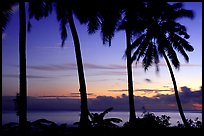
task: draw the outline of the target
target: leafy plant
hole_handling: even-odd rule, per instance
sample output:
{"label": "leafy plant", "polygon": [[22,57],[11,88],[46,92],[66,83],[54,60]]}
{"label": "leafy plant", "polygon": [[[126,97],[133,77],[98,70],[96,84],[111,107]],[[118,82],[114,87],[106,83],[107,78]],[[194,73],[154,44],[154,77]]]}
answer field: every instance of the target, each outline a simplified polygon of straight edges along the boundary
{"label": "leafy plant", "polygon": [[101,113],[89,113],[89,116],[91,120],[91,123],[92,127],[97,128],[108,128],[106,127],[111,128],[119,127],[115,124],[113,123],[118,123],[122,122],[122,120],[118,118],[104,118],[106,114],[112,110],[114,109],[112,107],[107,109],[103,112]]}

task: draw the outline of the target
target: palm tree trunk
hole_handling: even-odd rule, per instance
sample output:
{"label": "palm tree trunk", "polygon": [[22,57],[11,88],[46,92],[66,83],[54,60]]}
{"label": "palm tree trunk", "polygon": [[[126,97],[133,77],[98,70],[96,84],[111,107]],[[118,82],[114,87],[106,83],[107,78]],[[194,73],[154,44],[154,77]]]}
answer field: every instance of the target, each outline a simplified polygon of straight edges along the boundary
{"label": "palm tree trunk", "polygon": [[129,123],[131,124],[135,122],[136,118],[135,110],[134,101],[133,86],[133,82],[132,69],[131,56],[131,52],[130,48],[131,44],[130,33],[127,29],[126,32],[126,36],[127,52],[127,65],[128,81],[128,85],[129,101],[129,109],[130,113],[129,118]]}
{"label": "palm tree trunk", "polygon": [[20,0],[19,5],[19,12],[20,22],[19,39],[19,53],[20,77],[20,99],[19,120],[20,132],[24,133],[24,135],[26,131],[27,115],[27,89],[26,72],[26,19],[25,4],[23,0]]}
{"label": "palm tree trunk", "polygon": [[80,127],[85,128],[89,127],[91,125],[89,125],[88,110],[88,104],[87,100],[86,85],[85,78],[84,74],[83,65],[81,53],[79,38],[77,32],[74,22],[73,17],[71,9],[69,12],[68,19],[72,35],[74,41],[75,49],[76,58],[78,70],[79,81],[80,87],[79,92],[80,90],[81,102],[81,110],[80,123]]}
{"label": "palm tree trunk", "polygon": [[169,70],[172,80],[174,88],[176,100],[178,107],[181,118],[185,126],[188,128],[190,127],[187,121],[183,112],[182,106],[181,103],[178,92],[176,81],[174,76],[173,71],[171,67],[170,63],[165,53],[163,51],[163,55],[169,69]]}

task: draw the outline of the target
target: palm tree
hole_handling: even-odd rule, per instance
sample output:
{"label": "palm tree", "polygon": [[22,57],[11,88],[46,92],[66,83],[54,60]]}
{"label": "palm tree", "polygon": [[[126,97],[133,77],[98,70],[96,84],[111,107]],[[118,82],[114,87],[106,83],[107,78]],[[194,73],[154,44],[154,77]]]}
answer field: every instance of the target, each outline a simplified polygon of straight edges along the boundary
{"label": "palm tree", "polygon": [[87,98],[86,83],[84,73],[83,63],[82,58],[81,52],[80,45],[79,37],[77,31],[74,21],[73,14],[74,16],[74,11],[77,5],[77,1],[71,1],[73,0],[68,1],[62,0],[60,1],[55,1],[56,12],[57,16],[57,20],[58,20],[60,24],[61,36],[62,42],[62,46],[64,46],[65,41],[67,37],[67,30],[66,25],[69,24],[69,25],[74,43],[76,59],[77,63],[78,74],[79,80],[80,89],[79,89],[81,100],[81,110],[80,123],[80,127],[85,128],[90,127],[90,122],[88,116],[89,111],[88,110],[88,103]]}
{"label": "palm tree", "polygon": [[[79,88],[81,99],[81,110],[80,123],[80,127],[86,128],[85,127],[90,127],[90,122],[88,118],[88,106],[86,89],[86,85],[83,67],[82,57],[81,54],[80,43],[73,16],[74,12],[74,11],[77,7],[77,2],[79,1],[71,1],[73,0],[67,1],[63,0],[59,1],[49,2],[49,0],[44,0],[40,1],[34,2],[29,5],[29,18],[30,19],[34,18],[38,20],[39,20],[43,17],[46,17],[51,13],[52,9],[52,4],[54,4],[57,16],[57,20],[59,21],[60,25],[61,36],[62,42],[62,47],[64,46],[66,38],[67,38],[67,30],[66,26],[68,23],[72,34],[72,35],[74,43],[76,57],[78,72],[79,79],[80,89]],[[28,26],[28,30],[30,30],[31,24],[29,19],[29,21]]]}
{"label": "palm tree", "polygon": [[124,2],[123,0],[117,2],[113,0],[113,1],[100,0],[98,1],[92,1],[92,3],[89,8],[89,6],[82,6],[78,8],[84,11],[83,12],[79,12],[81,18],[79,19],[82,24],[87,24],[88,28],[88,32],[91,34],[96,32],[96,31],[100,29],[101,31],[102,38],[103,42],[103,44],[109,43],[109,46],[111,46],[111,40],[114,36],[114,33],[118,30],[125,30],[126,34],[126,39],[128,51],[127,56],[127,62],[128,82],[129,104],[130,113],[129,122],[131,123],[135,122],[136,117],[135,112],[134,100],[133,89],[132,64],[131,66],[131,53],[129,49],[131,44],[131,39],[133,35],[139,32],[141,28],[136,25],[141,25],[141,23],[139,23],[138,12],[140,10],[144,7],[142,2],[140,1],[138,2],[136,8],[134,2],[130,0]]}
{"label": "palm tree", "polygon": [[[27,128],[27,87],[26,68],[26,15],[25,2],[21,0],[20,0],[18,4],[19,4],[19,26],[20,24],[19,31],[19,67],[20,71],[19,82],[19,98],[17,104],[20,107],[18,107],[19,123],[20,131],[23,135],[26,134]],[[29,8],[30,18],[35,15],[35,18],[45,16],[47,16],[46,12],[41,12],[44,11],[48,10],[49,9],[44,10],[47,6],[42,5],[43,1],[37,1],[37,2],[33,0],[29,2]],[[17,2],[9,1],[10,2],[4,1],[3,1],[2,18],[2,31],[3,33],[9,20],[9,18],[12,13],[12,6],[13,6],[18,3]],[[39,10],[34,10],[37,9]]]}
{"label": "palm tree", "polygon": [[[186,10],[182,8],[182,3],[176,3],[172,5],[162,1],[157,3],[153,2],[148,2],[146,10],[148,14],[144,15],[145,18],[143,23],[147,26],[143,33],[135,40],[132,44],[131,50],[135,50],[132,56],[132,61],[139,62],[140,58],[143,58],[142,62],[143,68],[144,66],[145,72],[154,62],[158,72],[159,55],[164,58],[167,64],[173,84],[176,98],[176,100],[181,118],[186,127],[190,127],[185,117],[179,97],[176,81],[173,72],[169,59],[172,63],[175,68],[178,69],[180,68],[180,63],[177,57],[175,50],[179,52],[184,58],[188,63],[189,59],[185,51],[194,51],[193,47],[189,44],[187,40],[190,36],[188,34],[185,26],[180,24],[175,20],[184,17],[193,18],[193,12],[190,10]],[[159,5],[160,9],[157,9]]]}
{"label": "palm tree", "polygon": [[20,100],[19,107],[20,105],[19,114],[19,120],[20,132],[22,132],[22,133],[26,131],[27,115],[27,87],[26,70],[26,17],[25,2],[21,0],[19,2],[19,22],[20,20],[19,26],[20,24],[19,33],[19,58],[20,76],[20,87],[19,94]]}
{"label": "palm tree", "polygon": [[133,81],[132,70],[131,51],[131,46],[132,38],[136,35],[137,35],[142,31],[144,27],[142,23],[141,22],[141,15],[140,15],[144,8],[144,3],[141,1],[137,1],[137,4],[134,4],[134,2],[130,0],[129,0],[124,4],[122,1],[122,7],[124,11],[124,17],[120,24],[118,28],[118,30],[124,30],[126,35],[126,54],[127,64],[128,82],[128,86],[129,104],[129,113],[130,111],[129,120],[129,124],[133,126],[135,122],[136,118],[135,108],[134,103],[134,96]]}

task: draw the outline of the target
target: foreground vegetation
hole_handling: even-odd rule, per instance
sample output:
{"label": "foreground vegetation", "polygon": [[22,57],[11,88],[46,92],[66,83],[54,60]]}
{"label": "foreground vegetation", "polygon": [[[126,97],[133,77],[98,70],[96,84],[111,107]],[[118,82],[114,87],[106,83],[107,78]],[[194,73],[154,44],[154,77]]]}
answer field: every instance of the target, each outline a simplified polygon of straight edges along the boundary
{"label": "foreground vegetation", "polygon": [[[124,123],[125,124],[121,127],[120,127],[116,124],[122,122],[122,120],[117,118],[104,118],[106,114],[112,110],[112,108],[110,108],[101,113],[90,113],[89,115],[91,119],[90,124],[91,122],[91,127],[86,129],[81,129],[79,126],[79,122],[74,123],[75,126],[69,126],[66,124],[57,124],[54,122],[44,119],[39,119],[35,121],[31,122],[27,122],[27,135],[30,136],[49,136],[53,135],[58,136],[71,136],[84,134],[87,135],[118,135],[125,134],[129,133],[132,134],[137,131],[145,133],[149,132],[143,130],[149,130],[154,128],[156,130],[166,130],[169,132],[173,132],[170,130],[184,130],[184,128],[186,132],[185,125],[178,122],[177,126],[171,126],[171,123],[169,122],[170,118],[169,116],[163,115],[159,116],[155,116],[153,113],[145,112],[141,118],[138,117],[133,125],[128,122]],[[16,136],[20,135],[19,127],[18,123],[11,122],[2,126],[3,130],[2,132],[3,136]],[[197,118],[194,120],[189,119],[188,122],[190,126],[191,127],[187,130],[192,130],[196,132],[199,132],[203,126],[202,127],[202,122],[197,119],[199,118]]]}

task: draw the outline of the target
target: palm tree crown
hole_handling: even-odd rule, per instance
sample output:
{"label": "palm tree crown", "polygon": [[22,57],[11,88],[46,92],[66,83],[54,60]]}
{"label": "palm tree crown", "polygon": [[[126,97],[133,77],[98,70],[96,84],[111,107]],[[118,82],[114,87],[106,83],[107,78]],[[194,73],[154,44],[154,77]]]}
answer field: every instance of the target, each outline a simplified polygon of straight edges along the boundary
{"label": "palm tree crown", "polygon": [[[152,2],[147,3],[146,8],[148,14],[144,14],[144,23],[147,26],[144,31],[132,44],[131,50],[135,50],[132,56],[132,61],[139,62],[140,58],[143,58],[142,62],[143,68],[144,66],[145,71],[155,62],[157,72],[159,71],[158,67],[159,61],[159,57],[164,57],[165,60],[169,69],[172,80],[174,87],[175,94],[178,107],[181,117],[186,127],[190,127],[184,115],[179,96],[175,78],[170,64],[168,58],[170,59],[173,65],[176,69],[180,69],[180,63],[177,56],[176,51],[178,51],[184,58],[188,63],[189,58],[185,51],[192,52],[194,49],[187,40],[190,37],[187,31],[185,26],[175,21],[183,17],[188,17],[193,18],[193,12],[190,10],[186,10],[182,8],[182,3],[178,3],[171,5],[165,2],[161,2],[156,3]],[[162,8],[157,9],[158,6]]]}
{"label": "palm tree crown", "polygon": [[[154,3],[149,3],[149,5],[147,5],[147,10],[148,10],[150,14],[146,14],[146,18],[143,23],[147,26],[142,34],[132,43],[131,50],[137,49],[133,53],[132,57],[132,61],[136,61],[136,63],[143,57],[142,63],[145,70],[154,63],[158,66],[159,60],[159,54],[162,58],[164,52],[166,52],[171,61],[175,68],[179,69],[180,65],[180,63],[176,54],[175,50],[179,52],[183,56],[187,63],[189,59],[185,51],[193,51],[193,47],[190,45],[188,41],[185,41],[190,37],[185,26],[177,22],[176,23],[176,19],[183,17],[189,17],[193,18],[193,12],[189,10],[187,10],[181,9],[182,5],[182,3],[177,3],[171,6],[170,5],[166,3],[163,9],[154,13],[151,11],[155,11],[154,7],[155,7]],[[158,2],[157,5],[158,7]]]}

